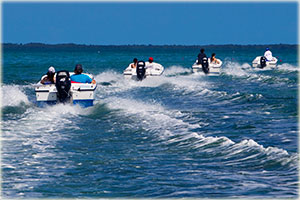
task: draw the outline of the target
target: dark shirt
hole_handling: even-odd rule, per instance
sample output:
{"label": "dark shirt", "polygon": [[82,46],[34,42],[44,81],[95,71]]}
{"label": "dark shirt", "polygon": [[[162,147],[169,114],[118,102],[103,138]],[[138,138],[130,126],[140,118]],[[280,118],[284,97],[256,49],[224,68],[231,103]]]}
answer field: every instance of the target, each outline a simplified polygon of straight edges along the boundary
{"label": "dark shirt", "polygon": [[199,53],[198,56],[198,63],[196,64],[201,64],[203,58],[206,57],[207,57],[205,53]]}

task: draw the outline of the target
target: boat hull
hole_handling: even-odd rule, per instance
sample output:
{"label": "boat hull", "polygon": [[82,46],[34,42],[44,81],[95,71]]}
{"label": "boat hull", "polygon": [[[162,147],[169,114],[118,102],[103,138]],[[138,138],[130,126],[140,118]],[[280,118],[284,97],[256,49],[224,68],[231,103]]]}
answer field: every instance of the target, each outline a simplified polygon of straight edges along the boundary
{"label": "boat hull", "polygon": [[[85,107],[93,106],[94,98],[94,93],[96,89],[97,85],[96,84],[84,83],[71,83],[71,87],[69,92],[70,96],[70,99],[66,102],[68,103]],[[36,97],[36,101],[38,106],[51,105],[59,103],[59,102],[57,94],[57,90],[55,84],[50,84],[44,85],[39,82],[35,88]]]}
{"label": "boat hull", "polygon": [[[164,71],[164,67],[161,65],[157,63],[153,63],[150,67],[146,65],[145,78],[147,78],[158,77],[162,75]],[[131,68],[131,65],[130,65],[124,70],[123,74],[126,79],[139,80],[137,77],[136,69],[135,68]]]}
{"label": "boat hull", "polygon": [[219,64],[211,64],[210,62],[210,58],[209,61],[209,73],[207,74],[204,73],[202,67],[202,66],[200,63],[198,66],[197,61],[193,64],[192,68],[192,72],[195,73],[204,74],[210,76],[219,76],[221,67],[222,65],[222,61],[218,59],[217,59],[219,62]]}
{"label": "boat hull", "polygon": [[257,56],[252,62],[252,67],[257,68],[275,68],[277,65],[277,58],[273,57],[274,58],[270,61],[266,61],[266,66],[264,67],[262,67],[260,62],[261,56]]}

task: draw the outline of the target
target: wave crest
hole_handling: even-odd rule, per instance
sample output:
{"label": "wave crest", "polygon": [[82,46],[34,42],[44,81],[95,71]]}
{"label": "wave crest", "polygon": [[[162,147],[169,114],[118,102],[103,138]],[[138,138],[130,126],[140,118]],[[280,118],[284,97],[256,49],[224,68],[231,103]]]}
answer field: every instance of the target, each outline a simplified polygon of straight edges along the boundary
{"label": "wave crest", "polygon": [[29,104],[29,101],[27,96],[24,92],[22,87],[17,85],[5,85],[1,87],[2,99],[1,106],[2,108],[8,106],[18,106],[22,103]]}

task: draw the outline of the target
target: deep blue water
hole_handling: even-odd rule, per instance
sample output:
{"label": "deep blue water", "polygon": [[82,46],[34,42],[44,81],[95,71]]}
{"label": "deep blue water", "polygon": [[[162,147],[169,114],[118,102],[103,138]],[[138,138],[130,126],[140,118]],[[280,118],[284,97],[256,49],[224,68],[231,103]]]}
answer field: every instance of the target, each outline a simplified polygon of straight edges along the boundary
{"label": "deep blue water", "polygon": [[[274,50],[273,55],[278,57],[278,68],[273,70],[253,69],[250,65],[255,57],[262,54],[264,50],[238,48],[228,50],[220,49],[206,49],[208,56],[214,51],[223,62],[220,76],[214,77],[191,74],[191,67],[200,49],[190,48],[176,48],[172,49],[144,47],[137,49],[119,48],[75,51],[58,49],[30,50],[4,50],[3,59],[2,114],[2,196],[8,198],[39,198],[86,197],[109,198],[115,197],[138,198],[180,198],[184,197],[203,198],[247,197],[268,198],[298,198],[298,192],[298,88],[298,74],[297,51],[293,49]],[[89,108],[67,105],[58,105],[41,108],[36,106],[34,86],[51,64],[56,70],[65,69],[72,71],[76,63],[82,63],[85,71],[94,74],[97,84],[95,105]],[[135,57],[146,60],[150,56],[166,68],[163,76],[155,80],[145,79],[142,83],[124,79],[122,72]]]}

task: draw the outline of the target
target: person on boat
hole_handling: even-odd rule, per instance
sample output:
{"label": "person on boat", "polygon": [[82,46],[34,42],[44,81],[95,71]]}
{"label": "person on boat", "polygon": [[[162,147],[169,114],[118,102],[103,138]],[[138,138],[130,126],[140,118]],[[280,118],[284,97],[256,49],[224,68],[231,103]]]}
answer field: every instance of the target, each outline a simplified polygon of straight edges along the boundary
{"label": "person on boat", "polygon": [[154,62],[154,61],[153,57],[149,57],[148,61],[146,62],[145,63],[146,69],[159,69],[163,68],[161,64]]}
{"label": "person on boat", "polygon": [[82,65],[80,64],[78,64],[75,66],[74,73],[70,78],[71,78],[71,83],[91,83],[95,84],[96,82],[95,80],[91,78],[87,75],[86,74],[82,74],[83,70]]}
{"label": "person on boat", "polygon": [[207,57],[205,53],[203,52],[206,50],[202,49],[201,49],[199,54],[198,55],[198,59],[197,63],[198,65],[201,64],[202,59],[205,57]]}
{"label": "person on boat", "polygon": [[131,68],[136,68],[137,66],[138,59],[136,58],[134,58],[133,61],[134,62],[130,64]]}
{"label": "person on boat", "polygon": [[154,60],[153,57],[149,57],[148,62],[145,63],[147,69],[148,68],[153,68],[154,61],[153,63]]}
{"label": "person on boat", "polygon": [[211,63],[215,64],[219,64],[221,62],[217,61],[219,60],[215,58],[216,54],[214,53],[212,53],[210,60]]}
{"label": "person on boat", "polygon": [[273,59],[272,52],[268,49],[270,48],[266,48],[266,50],[264,54],[264,58],[265,57],[267,61],[271,61]]}
{"label": "person on boat", "polygon": [[145,62],[150,64],[153,63],[154,60],[153,57],[149,57],[148,62]]}
{"label": "person on boat", "polygon": [[42,77],[41,82],[43,84],[54,84],[55,82],[55,75],[54,77],[55,73],[55,68],[52,66],[50,66],[46,75]]}
{"label": "person on boat", "polygon": [[149,57],[148,61],[146,62],[145,63],[145,68],[151,70],[149,71],[155,70],[156,72],[156,70],[160,71],[164,69],[162,65],[158,63],[154,62],[154,61],[153,57]]}

